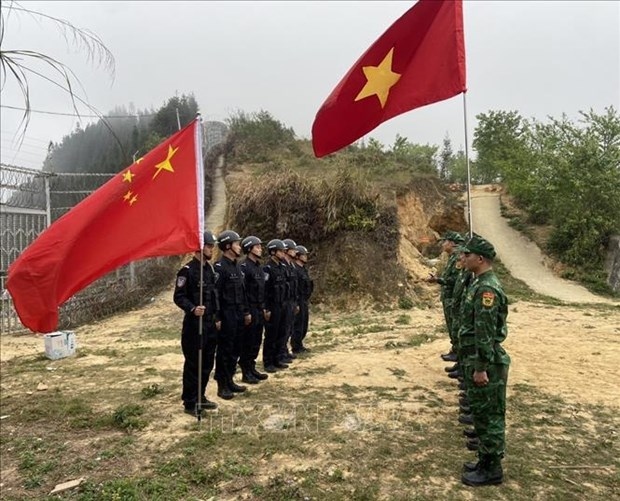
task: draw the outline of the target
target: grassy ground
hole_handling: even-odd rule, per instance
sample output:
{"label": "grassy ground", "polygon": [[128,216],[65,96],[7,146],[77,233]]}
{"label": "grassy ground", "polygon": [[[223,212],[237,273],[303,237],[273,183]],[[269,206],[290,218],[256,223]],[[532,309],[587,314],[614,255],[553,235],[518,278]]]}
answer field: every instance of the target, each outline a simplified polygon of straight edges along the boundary
{"label": "grassy ground", "polygon": [[[448,499],[611,499],[620,497],[617,406],[571,401],[518,378],[510,385],[506,469],[506,482],[502,486],[474,490],[460,484],[461,462],[475,458],[464,447],[463,426],[457,423],[457,389],[445,375],[438,354],[445,344],[438,310],[415,310],[349,313],[316,312],[312,327],[312,353],[229,403],[220,401],[219,411],[204,413],[201,423],[182,413],[179,400],[181,359],[178,347],[178,318],[163,311],[141,330],[117,323],[77,334],[82,341],[77,357],[51,362],[39,354],[16,356],[2,363],[1,429],[2,497],[7,500],[45,499],[56,484],[80,477],[86,478],[81,487],[63,493],[62,499],[97,500],[166,500],[219,499],[299,500]],[[619,314],[610,308],[608,321],[616,321]],[[49,388],[37,392],[40,382]]]}

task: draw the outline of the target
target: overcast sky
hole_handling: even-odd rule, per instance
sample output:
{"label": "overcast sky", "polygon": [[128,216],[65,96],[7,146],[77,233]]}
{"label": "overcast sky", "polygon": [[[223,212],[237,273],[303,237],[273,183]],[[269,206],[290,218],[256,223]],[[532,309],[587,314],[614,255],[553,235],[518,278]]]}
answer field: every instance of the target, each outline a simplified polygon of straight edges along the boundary
{"label": "overcast sky", "polygon": [[[139,109],[161,106],[171,95],[193,92],[206,120],[224,120],[237,109],[250,112],[264,109],[293,129],[299,137],[309,137],[315,114],[325,98],[363,52],[415,2],[329,2],[175,2],[158,1],[46,2],[21,2],[22,6],[68,20],[97,34],[115,56],[117,73],[113,81],[105,70],[89,63],[84,53],[67,43],[53,24],[14,14],[7,21],[2,50],[21,49],[41,51],[68,64],[82,81],[89,103],[106,113],[116,106],[133,104]],[[524,116],[545,120],[547,116],[576,118],[579,110],[603,111],[606,106],[620,107],[620,1],[465,1],[464,10],[468,92],[467,101],[470,145],[476,123],[475,115],[492,110],[517,110]],[[391,145],[397,133],[420,144],[440,144],[448,132],[455,150],[464,145],[462,96],[412,111],[384,123],[368,135]],[[13,140],[21,112],[1,108],[1,162],[39,168],[50,140],[59,141],[73,130],[78,118],[33,114],[21,151]],[[31,107],[36,110],[73,113],[68,97],[45,82],[31,77]],[[1,95],[1,105],[24,106],[10,77]]]}

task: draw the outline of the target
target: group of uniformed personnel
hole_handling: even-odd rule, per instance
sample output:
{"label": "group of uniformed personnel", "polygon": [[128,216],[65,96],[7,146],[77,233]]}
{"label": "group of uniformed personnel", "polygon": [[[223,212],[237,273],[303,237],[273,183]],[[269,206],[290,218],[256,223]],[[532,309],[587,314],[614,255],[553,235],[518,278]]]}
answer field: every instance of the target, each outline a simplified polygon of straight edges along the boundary
{"label": "group of uniformed personnel", "polygon": [[[184,357],[182,398],[186,414],[199,415],[202,410],[217,408],[217,404],[206,399],[206,387],[214,366],[218,397],[231,400],[235,393],[245,392],[247,387],[236,383],[233,378],[239,365],[242,373],[241,381],[252,385],[268,379],[268,374],[288,368],[296,355],[310,350],[303,345],[308,329],[308,303],[314,287],[307,270],[308,250],[290,239],[272,239],[267,245],[269,260],[264,266],[261,261],[263,253],[262,242],[257,236],[249,236],[243,239],[235,231],[225,230],[216,237],[211,231],[204,232],[204,246],[177,274],[173,301],[185,312],[182,329],[181,344]],[[256,362],[262,343],[264,372],[257,371]],[[210,262],[216,244],[223,255],[212,267]],[[246,255],[245,261],[238,263],[242,253]],[[201,384],[199,400],[199,378]]]}
{"label": "group of uniformed personnel", "polygon": [[461,392],[459,397],[460,423],[473,425],[472,429],[462,431],[467,438],[467,449],[478,452],[478,462],[464,462],[462,480],[466,485],[475,486],[499,484],[504,480],[501,462],[505,452],[505,428],[506,388],[510,358],[501,345],[507,335],[507,298],[492,267],[496,254],[494,247],[490,242],[475,234],[467,240],[457,232],[449,231],[441,238],[442,250],[448,254],[448,261],[440,277],[431,276],[427,281],[441,284],[441,299],[451,344],[450,352],[441,355],[442,360],[455,363],[446,369],[449,377],[458,380]]}

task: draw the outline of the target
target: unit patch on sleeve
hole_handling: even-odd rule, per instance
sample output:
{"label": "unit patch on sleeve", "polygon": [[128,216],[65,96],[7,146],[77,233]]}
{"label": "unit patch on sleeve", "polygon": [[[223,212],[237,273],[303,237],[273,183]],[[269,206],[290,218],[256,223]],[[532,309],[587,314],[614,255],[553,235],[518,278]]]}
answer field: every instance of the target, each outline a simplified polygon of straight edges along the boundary
{"label": "unit patch on sleeve", "polygon": [[483,306],[488,307],[492,307],[494,303],[495,298],[495,294],[493,292],[487,291],[482,293],[482,302]]}
{"label": "unit patch on sleeve", "polygon": [[178,276],[177,278],[176,285],[178,288],[182,288],[185,285],[186,281],[186,277],[184,276]]}

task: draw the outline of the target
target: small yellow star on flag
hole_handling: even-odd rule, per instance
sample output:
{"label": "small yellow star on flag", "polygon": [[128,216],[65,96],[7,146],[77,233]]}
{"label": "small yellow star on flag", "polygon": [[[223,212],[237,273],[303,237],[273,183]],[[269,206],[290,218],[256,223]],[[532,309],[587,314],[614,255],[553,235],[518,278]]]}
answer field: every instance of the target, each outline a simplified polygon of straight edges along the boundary
{"label": "small yellow star on flag", "polygon": [[172,157],[177,152],[178,148],[173,148],[169,145],[167,157],[164,161],[155,165],[155,167],[157,170],[153,176],[153,180],[163,169],[170,172],[174,172],[173,166],[170,161]]}
{"label": "small yellow star on flag", "polygon": [[135,174],[132,173],[131,170],[128,169],[127,171],[123,173],[123,182],[127,182],[131,183]]}
{"label": "small yellow star on flag", "polygon": [[391,87],[397,83],[402,75],[392,71],[392,61],[394,48],[392,48],[378,66],[364,66],[363,71],[367,81],[362,89],[355,99],[356,102],[369,96],[376,95],[380,102],[381,108],[385,107]]}
{"label": "small yellow star on flag", "polygon": [[126,194],[125,194],[123,198],[125,201],[129,201],[133,195],[133,192],[130,190],[128,190]]}
{"label": "small yellow star on flag", "polygon": [[130,207],[131,206],[138,200],[138,196],[136,195],[134,195],[129,202]]}

